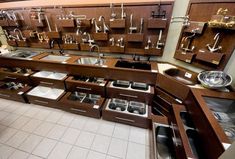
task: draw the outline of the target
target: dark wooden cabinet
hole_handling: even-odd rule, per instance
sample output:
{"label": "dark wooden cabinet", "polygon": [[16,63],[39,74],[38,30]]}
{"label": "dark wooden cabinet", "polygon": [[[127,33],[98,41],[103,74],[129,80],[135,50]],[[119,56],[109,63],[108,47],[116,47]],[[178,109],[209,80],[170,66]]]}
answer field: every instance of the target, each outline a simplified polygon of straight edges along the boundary
{"label": "dark wooden cabinet", "polygon": [[153,87],[149,85],[147,91],[144,91],[132,89],[130,87],[128,88],[122,88],[113,86],[113,81],[111,81],[107,84],[106,88],[107,92],[107,97],[110,98],[118,98],[123,99],[136,101],[143,102],[147,104],[151,104],[154,94],[154,89]]}
{"label": "dark wooden cabinet", "polygon": [[100,97],[95,103],[91,103],[80,101],[74,101],[69,99],[69,97],[71,94],[71,92],[67,92],[65,96],[60,100],[59,105],[61,105],[62,106],[64,110],[74,113],[87,116],[96,118],[100,118],[101,116],[102,107],[104,103],[105,99],[105,98]]}
{"label": "dark wooden cabinet", "polygon": [[107,83],[107,80],[104,80],[104,81],[100,83],[95,82],[91,82],[90,83],[89,78],[87,82],[86,81],[76,80],[75,81],[74,76],[71,76],[67,78],[65,82],[66,86],[66,89],[69,91],[77,91],[86,93],[90,93],[99,94],[103,97],[105,97],[105,87]]}

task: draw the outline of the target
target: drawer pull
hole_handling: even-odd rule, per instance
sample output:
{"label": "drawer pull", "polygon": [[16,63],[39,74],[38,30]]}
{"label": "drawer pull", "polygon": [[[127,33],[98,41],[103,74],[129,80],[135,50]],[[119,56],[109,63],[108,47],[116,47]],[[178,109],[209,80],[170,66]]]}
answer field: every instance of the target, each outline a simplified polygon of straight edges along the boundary
{"label": "drawer pull", "polygon": [[10,96],[11,95],[0,94],[0,96],[9,98]]}
{"label": "drawer pull", "polygon": [[174,125],[171,121],[171,125],[173,134],[173,141],[175,144],[177,148],[179,145],[177,141],[176,135],[174,129]]}
{"label": "drawer pull", "polygon": [[78,89],[87,90],[91,91],[93,89],[84,87],[77,87],[79,86],[75,87]]}
{"label": "drawer pull", "polygon": [[123,94],[118,94],[121,96],[133,98],[138,98],[138,96],[131,95]]}
{"label": "drawer pull", "polygon": [[87,111],[75,108],[70,108],[70,110],[79,112],[86,113]]}
{"label": "drawer pull", "polygon": [[48,102],[39,100],[33,100],[36,102],[44,104],[48,104]]}
{"label": "drawer pull", "polygon": [[5,76],[5,78],[12,79],[12,80],[16,80],[18,78],[7,76]]}
{"label": "drawer pull", "polygon": [[55,83],[46,82],[40,81],[40,85],[41,84],[53,85]]}
{"label": "drawer pull", "polygon": [[115,117],[116,119],[127,122],[134,123],[136,122],[133,120],[128,119],[119,117]]}

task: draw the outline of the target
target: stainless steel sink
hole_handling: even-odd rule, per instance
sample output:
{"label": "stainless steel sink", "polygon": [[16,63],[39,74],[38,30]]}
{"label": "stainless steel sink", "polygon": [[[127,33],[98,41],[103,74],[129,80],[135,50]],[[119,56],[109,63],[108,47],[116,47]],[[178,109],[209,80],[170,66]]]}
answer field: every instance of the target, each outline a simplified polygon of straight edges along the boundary
{"label": "stainless steel sink", "polygon": [[26,59],[30,59],[35,56],[39,54],[39,53],[28,51],[15,51],[8,54],[5,54],[4,56],[13,58]]}
{"label": "stainless steel sink", "polygon": [[71,58],[66,56],[51,55],[48,55],[40,59],[41,60],[49,61],[64,62],[68,60],[69,59]]}
{"label": "stainless steel sink", "polygon": [[79,64],[90,65],[103,65],[105,61],[105,60],[93,57],[83,57],[77,60],[78,65]]}
{"label": "stainless steel sink", "polygon": [[156,123],[154,123],[154,127],[153,131],[154,135],[154,143],[155,159],[172,159],[176,158],[175,156],[173,140],[172,139],[171,128],[167,125],[160,124]]}

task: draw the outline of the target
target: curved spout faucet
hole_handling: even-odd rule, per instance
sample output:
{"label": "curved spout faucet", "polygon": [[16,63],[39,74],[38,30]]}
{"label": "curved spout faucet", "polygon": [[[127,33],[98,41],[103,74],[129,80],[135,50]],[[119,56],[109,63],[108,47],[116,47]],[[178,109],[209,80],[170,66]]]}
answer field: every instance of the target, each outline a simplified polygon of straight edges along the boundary
{"label": "curved spout faucet", "polygon": [[[16,28],[15,27],[14,32],[15,34],[17,30],[18,34],[16,35],[18,40],[20,40],[20,38],[24,41],[26,41],[26,39],[23,35],[20,29]],[[19,37],[19,35],[20,35],[20,36]]]}
{"label": "curved spout faucet", "polygon": [[90,52],[93,52],[95,47],[97,48],[98,56],[99,60],[98,61],[99,64],[102,64],[103,60],[101,60],[101,58],[103,55],[104,54],[100,54],[100,49],[98,45],[94,44],[95,45],[91,45],[90,50]]}
{"label": "curved spout faucet", "polygon": [[95,32],[97,33],[101,31],[101,27],[98,26],[95,18],[92,18],[92,19],[91,23],[95,25]]}
{"label": "curved spout faucet", "polygon": [[109,32],[109,29],[107,25],[105,24],[105,20],[104,16],[100,16],[99,19],[99,21],[102,21],[103,25],[103,29],[105,34],[108,30]]}

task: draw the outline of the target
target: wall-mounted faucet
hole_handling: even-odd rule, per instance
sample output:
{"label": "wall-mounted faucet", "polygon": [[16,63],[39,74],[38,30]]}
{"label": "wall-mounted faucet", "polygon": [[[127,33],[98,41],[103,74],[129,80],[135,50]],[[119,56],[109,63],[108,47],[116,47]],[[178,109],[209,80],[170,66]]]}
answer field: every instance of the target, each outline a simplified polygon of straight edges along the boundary
{"label": "wall-mounted faucet", "polygon": [[162,41],[161,43],[162,35],[162,30],[160,30],[159,33],[158,40],[156,45],[156,49],[163,49],[161,48],[165,45]]}
{"label": "wall-mounted faucet", "polygon": [[140,34],[143,33],[144,22],[144,18],[141,18],[140,27],[140,31],[139,32]]}
{"label": "wall-mounted faucet", "polygon": [[131,14],[130,17],[130,22],[129,33],[132,34],[134,30],[135,32],[137,29],[137,27],[134,27],[133,24],[133,14]]}
{"label": "wall-mounted faucet", "polygon": [[95,27],[95,31],[96,33],[101,32],[101,27],[98,26],[95,18],[92,18],[91,24],[92,23]]}
{"label": "wall-mounted faucet", "polygon": [[114,11],[114,4],[112,3],[110,3],[111,13],[111,19],[115,19],[116,17],[116,13]]}
{"label": "wall-mounted faucet", "polygon": [[109,32],[109,29],[107,25],[105,23],[105,18],[102,16],[100,16],[99,19],[99,21],[102,21],[103,25],[103,30],[105,34],[108,30]]}
{"label": "wall-mounted faucet", "polygon": [[[14,29],[14,33],[18,32],[18,34],[16,36],[19,41],[22,39],[24,41],[26,41],[26,39],[23,35],[20,29],[16,28]],[[20,36],[19,37],[19,35],[20,35]]]}
{"label": "wall-mounted faucet", "polygon": [[114,46],[115,45],[115,41],[113,36],[112,38],[109,39],[109,41],[111,44],[111,46]]}
{"label": "wall-mounted faucet", "polygon": [[121,7],[121,19],[127,18],[126,17],[126,13],[124,11],[124,4],[122,2]]}
{"label": "wall-mounted faucet", "polygon": [[206,45],[209,51],[211,52],[215,52],[222,49],[222,46],[218,46],[220,37],[219,34],[221,33],[217,33],[214,37],[214,43],[212,47],[211,48],[210,44],[208,44]]}
{"label": "wall-mounted faucet", "polygon": [[[195,48],[195,46],[193,46],[191,47],[192,42],[194,37],[195,37],[196,33],[195,31],[193,34],[186,37],[183,37],[181,46],[181,49],[186,52],[193,52],[193,51]],[[186,46],[183,42],[184,40],[186,44]]]}
{"label": "wall-mounted faucet", "polygon": [[124,40],[122,36],[121,38],[117,40],[117,44],[116,45],[120,47],[124,48]]}
{"label": "wall-mounted faucet", "polygon": [[146,50],[150,49],[152,42],[151,43],[151,39],[152,38],[148,37],[147,45],[145,47]]}

